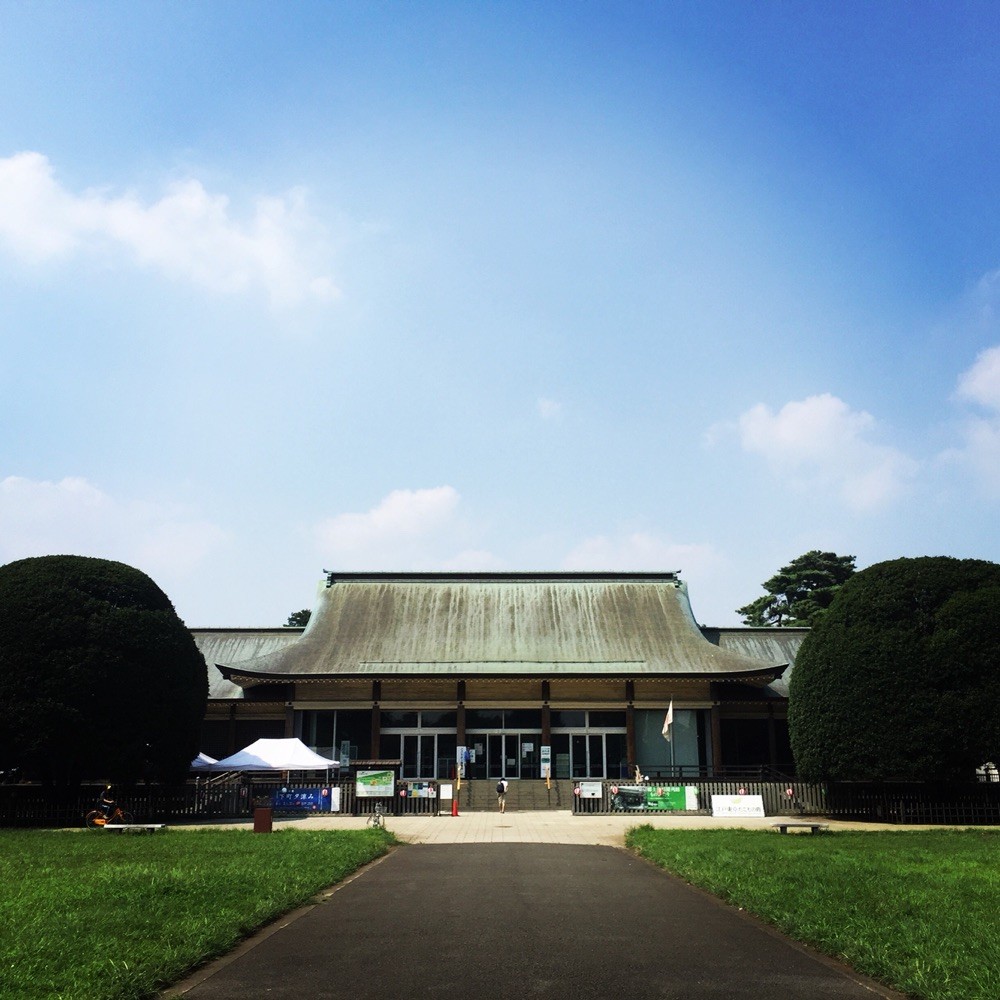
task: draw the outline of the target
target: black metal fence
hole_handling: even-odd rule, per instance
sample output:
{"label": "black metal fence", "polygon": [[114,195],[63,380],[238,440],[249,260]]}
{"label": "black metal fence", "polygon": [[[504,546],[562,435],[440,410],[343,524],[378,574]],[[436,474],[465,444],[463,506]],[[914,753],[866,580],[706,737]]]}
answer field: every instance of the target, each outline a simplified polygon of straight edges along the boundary
{"label": "black metal fence", "polygon": [[832,817],[893,824],[1000,825],[1000,784],[991,782],[948,783],[939,782],[830,782],[827,787],[825,814]]}
{"label": "black metal fence", "polygon": [[[338,790],[341,814],[365,815],[374,811],[377,801],[389,815],[425,815],[438,813],[440,799],[414,796],[409,782],[396,782],[395,794],[378,798],[357,797],[354,779],[339,779],[329,783],[315,780],[289,781],[232,779],[220,780],[216,778],[191,782],[181,786],[144,785],[115,791],[118,801],[138,822],[189,823],[250,819],[256,806],[272,806],[279,798],[276,793],[285,788]],[[96,805],[105,785],[83,785],[70,789],[21,784],[0,786],[0,827],[82,827],[85,814]],[[273,805],[275,814],[304,815],[305,809]]]}
{"label": "black metal fence", "polygon": [[[772,781],[742,779],[738,780],[674,780],[662,782],[621,782],[611,781],[577,782],[572,810],[576,814],[626,812],[662,814],[668,812],[685,815],[712,815],[712,795],[743,796],[758,795],[762,797],[765,815],[786,816],[825,813],[825,785],[786,780]],[[649,804],[662,798],[662,793],[671,787],[694,790],[692,808],[663,809]],[[587,797],[598,790],[596,786],[600,786],[599,797]]]}
{"label": "black metal fence", "polygon": [[[822,815],[834,818],[886,824],[1000,825],[1000,783],[852,782],[813,784],[789,780],[773,781],[745,780],[671,781],[670,785],[690,786],[696,789],[697,809],[675,811],[706,815],[711,813],[711,795],[761,795],[767,816]],[[393,795],[380,798],[357,798],[353,778],[340,779],[329,784],[315,780],[287,781],[212,778],[174,787],[147,785],[119,791],[120,802],[140,822],[188,823],[250,819],[256,804],[271,803],[282,787],[338,789],[341,814],[365,815],[373,811],[378,802],[389,815],[434,815],[451,804],[436,797],[414,797],[410,783],[398,781]],[[0,827],[81,827],[85,813],[96,805],[104,785],[86,785],[70,789],[23,784],[0,786]],[[599,791],[595,799],[573,794],[572,810],[576,814],[624,812],[647,813],[647,789],[657,789],[657,782],[594,781],[576,783]],[[302,814],[302,810],[289,810],[289,814]]]}

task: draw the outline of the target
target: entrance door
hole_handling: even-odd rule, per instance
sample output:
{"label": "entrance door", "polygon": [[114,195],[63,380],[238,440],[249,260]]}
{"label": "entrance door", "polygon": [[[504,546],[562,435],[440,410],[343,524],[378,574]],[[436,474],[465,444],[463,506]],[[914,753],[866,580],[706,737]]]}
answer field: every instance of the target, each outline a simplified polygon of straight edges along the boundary
{"label": "entrance door", "polygon": [[520,757],[521,751],[519,734],[505,733],[493,733],[486,736],[487,744],[487,774],[489,778],[496,779],[503,777],[510,779],[517,779],[520,774]]}

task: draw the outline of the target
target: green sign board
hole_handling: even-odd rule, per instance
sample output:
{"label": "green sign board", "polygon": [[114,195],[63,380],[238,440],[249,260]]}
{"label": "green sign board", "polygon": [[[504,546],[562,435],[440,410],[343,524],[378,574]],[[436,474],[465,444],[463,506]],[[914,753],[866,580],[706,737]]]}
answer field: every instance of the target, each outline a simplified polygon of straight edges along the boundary
{"label": "green sign board", "polygon": [[[646,810],[688,810],[697,809],[696,789],[688,786],[667,786],[651,785],[646,788],[645,799]],[[693,791],[695,802],[691,802]]]}
{"label": "green sign board", "polygon": [[380,770],[376,771],[358,771],[355,776],[356,786],[356,796],[360,798],[393,796],[395,788],[395,778],[393,770]]}

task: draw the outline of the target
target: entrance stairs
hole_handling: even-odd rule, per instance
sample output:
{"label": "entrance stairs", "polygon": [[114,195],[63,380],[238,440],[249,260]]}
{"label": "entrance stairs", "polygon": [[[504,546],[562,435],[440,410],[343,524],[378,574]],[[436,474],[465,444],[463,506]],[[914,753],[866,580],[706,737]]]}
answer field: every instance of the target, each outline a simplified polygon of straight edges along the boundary
{"label": "entrance stairs", "polygon": [[[547,789],[545,780],[519,779],[509,781],[506,803],[508,811],[572,810],[574,781],[565,779],[553,779],[550,783],[551,787]],[[462,780],[459,808],[466,811],[497,811],[496,779]]]}

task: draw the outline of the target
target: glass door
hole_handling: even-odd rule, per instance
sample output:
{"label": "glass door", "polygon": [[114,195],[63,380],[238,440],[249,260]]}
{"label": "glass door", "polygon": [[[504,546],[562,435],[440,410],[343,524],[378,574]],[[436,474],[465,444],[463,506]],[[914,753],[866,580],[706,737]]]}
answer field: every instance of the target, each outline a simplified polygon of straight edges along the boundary
{"label": "glass door", "polygon": [[486,735],[487,747],[487,777],[498,779],[504,776],[503,764],[504,760],[504,735],[500,733],[491,733]]}

